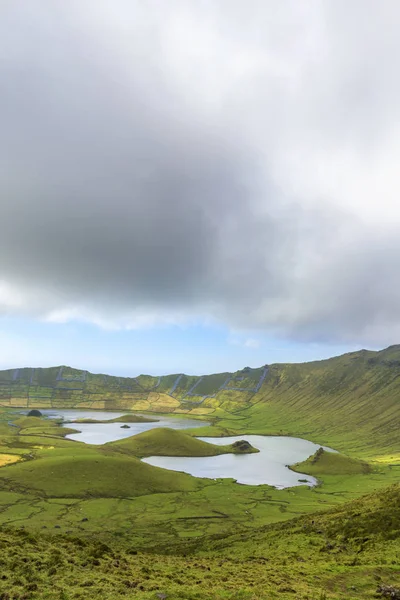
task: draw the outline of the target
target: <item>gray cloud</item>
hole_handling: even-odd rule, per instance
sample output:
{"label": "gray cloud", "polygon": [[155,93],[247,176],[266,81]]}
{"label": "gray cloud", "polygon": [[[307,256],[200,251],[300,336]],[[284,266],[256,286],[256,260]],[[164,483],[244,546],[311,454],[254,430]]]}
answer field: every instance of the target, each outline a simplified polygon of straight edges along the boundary
{"label": "gray cloud", "polygon": [[398,341],[400,333],[399,237],[400,212],[396,205],[400,187],[396,175],[397,125],[400,115],[400,79],[396,72],[400,8],[396,2],[332,1],[306,3],[222,0],[215,2],[130,2],[31,0],[29,9],[20,2],[4,0],[0,17],[0,187],[2,232],[0,238],[0,312],[58,319],[83,318],[107,325],[130,326],[172,319],[215,318],[234,327],[261,328],[296,339],[382,343]]}

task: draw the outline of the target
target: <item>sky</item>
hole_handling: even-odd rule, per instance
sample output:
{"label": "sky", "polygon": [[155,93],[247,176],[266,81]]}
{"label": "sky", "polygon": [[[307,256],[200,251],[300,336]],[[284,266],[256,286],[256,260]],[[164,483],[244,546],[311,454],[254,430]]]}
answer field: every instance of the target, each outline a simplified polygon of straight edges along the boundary
{"label": "sky", "polygon": [[319,359],[362,348],[377,349],[400,342],[400,69],[400,4],[395,0],[189,0],[29,0],[1,0],[0,15],[0,368],[63,364],[120,375],[215,372],[275,362],[298,362]]}

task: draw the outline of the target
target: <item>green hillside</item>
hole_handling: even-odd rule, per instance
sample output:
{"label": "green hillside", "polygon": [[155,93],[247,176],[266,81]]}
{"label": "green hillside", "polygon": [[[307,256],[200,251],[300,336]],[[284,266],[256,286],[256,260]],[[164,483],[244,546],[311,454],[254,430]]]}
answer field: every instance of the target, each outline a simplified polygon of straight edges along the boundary
{"label": "green hillside", "polygon": [[0,372],[0,405],[7,407],[72,407],[144,411],[196,415],[217,423],[219,432],[294,434],[327,444],[347,453],[358,455],[361,451],[366,457],[379,457],[389,461],[400,456],[400,444],[397,433],[400,427],[400,346],[394,346],[379,352],[361,351],[322,361],[299,364],[276,364],[254,369],[246,368],[241,371],[198,377],[179,374],[161,377],[141,376],[134,378],[124,378],[93,374],[66,367],[57,367],[45,369],[17,369]]}
{"label": "green hillside", "polygon": [[139,551],[133,542],[123,544],[118,539],[83,536],[69,536],[44,532],[40,534],[2,527],[0,533],[0,557],[2,568],[0,587],[3,598],[48,600],[61,599],[116,600],[120,598],[136,598],[146,600],[268,600],[276,598],[287,600],[296,598],[314,600],[354,600],[399,597],[400,486],[396,485],[327,512],[265,527],[256,531],[199,541],[176,550],[153,549],[150,554]]}

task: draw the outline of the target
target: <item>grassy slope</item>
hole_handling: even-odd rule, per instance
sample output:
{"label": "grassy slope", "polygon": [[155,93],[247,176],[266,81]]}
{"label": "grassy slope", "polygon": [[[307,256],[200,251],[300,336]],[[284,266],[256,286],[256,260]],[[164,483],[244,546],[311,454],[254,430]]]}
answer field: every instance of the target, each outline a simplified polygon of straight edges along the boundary
{"label": "grassy slope", "polygon": [[[215,456],[227,453],[238,453],[237,449],[233,448],[232,445],[219,446],[202,441],[187,434],[182,431],[168,428],[156,428],[127,438],[105,444],[107,448],[138,457],[159,456]],[[250,452],[258,452],[255,448]]]}
{"label": "grassy slope", "polygon": [[3,468],[0,472],[1,487],[10,491],[18,491],[43,494],[47,497],[79,498],[112,497],[122,497],[127,498],[149,494],[182,491],[194,491],[199,488],[199,481],[183,473],[170,472],[148,465],[132,457],[117,455],[105,455],[94,449],[86,449],[81,446],[73,450],[55,450],[44,457],[16,464],[14,468]]}
{"label": "grassy slope", "polygon": [[[83,511],[92,517],[85,527],[87,533],[116,532],[123,537],[128,530],[141,548],[151,546],[155,540],[168,546],[180,540],[249,529],[255,529],[268,523],[286,520],[298,515],[329,507],[399,480],[400,467],[383,463],[374,463],[373,471],[368,475],[322,475],[322,485],[313,490],[303,487],[281,491],[265,486],[239,486],[227,480],[204,486],[204,480],[198,481],[199,487],[196,491],[180,492],[181,486],[170,487],[172,493],[164,494],[161,502],[158,495],[134,496],[128,487],[114,491],[111,463],[114,456],[121,456],[111,444],[96,448],[56,436],[56,430],[63,431],[54,421],[17,416],[18,428],[11,427],[8,422],[17,415],[0,411],[0,452],[30,458],[40,458],[41,470],[45,463],[52,466],[54,459],[65,462],[63,468],[71,469],[71,456],[80,457],[82,472],[88,472],[88,460],[94,463],[94,471],[75,488],[68,489],[66,485],[65,501],[76,494],[73,504],[67,512],[62,500],[56,505],[47,497],[52,494],[59,496],[62,492],[62,481],[54,482],[52,487],[35,487],[35,474],[29,472],[38,461],[26,463],[21,476],[14,476],[13,466],[0,469],[3,491],[0,495],[0,524],[19,523],[35,531],[45,522],[52,526],[56,522],[61,525],[61,531],[79,531],[79,518]],[[103,477],[95,461],[107,458],[107,466],[110,477]],[[11,504],[8,498],[10,493],[20,494]],[[98,498],[91,495],[93,489],[104,498]],[[158,452],[153,443],[150,449],[151,453]],[[114,497],[119,494],[126,497],[123,501]],[[187,443],[186,433],[179,432]],[[32,488],[24,487],[24,479]],[[135,449],[139,455],[144,450]],[[172,471],[167,473],[170,480]],[[38,431],[38,422],[42,425]]]}
{"label": "grassy slope", "polygon": [[132,414],[127,414],[112,419],[106,420],[98,420],[89,418],[77,419],[72,422],[74,423],[144,423],[155,422],[158,420],[153,418]]}
{"label": "grassy slope", "polygon": [[394,486],[378,494],[360,499],[329,512],[263,528],[256,533],[242,533],[222,539],[211,539],[181,548],[178,556],[171,547],[169,553],[140,553],[132,541],[124,546],[116,540],[107,540],[35,534],[7,529],[0,531],[0,558],[2,566],[1,592],[5,597],[44,600],[94,599],[115,600],[120,598],[202,600],[240,600],[301,599],[354,600],[374,598],[378,584],[398,585],[400,550],[399,546],[400,524],[400,487]]}
{"label": "grassy slope", "polygon": [[325,475],[350,475],[369,474],[372,470],[371,466],[367,462],[356,459],[337,453],[328,452],[320,448],[315,454],[304,461],[291,466],[292,470],[316,476]]}
{"label": "grassy slope", "polygon": [[[358,457],[372,458],[389,462],[398,462],[400,458],[400,440],[398,434],[400,427],[400,351],[398,346],[378,353],[364,351],[348,354],[329,360],[302,364],[272,365],[267,378],[259,393],[250,402],[238,408],[236,401],[230,408],[229,403],[217,412],[220,418],[217,423],[220,431],[230,432],[288,434],[297,435],[332,447]],[[205,428],[202,433],[207,434],[212,433]]]}
{"label": "grassy slope", "polygon": [[271,365],[267,377],[258,393],[232,390],[236,386],[251,389],[259,379],[263,369],[255,369],[234,374],[224,390],[217,390],[230,374],[226,373],[204,377],[195,389],[200,394],[215,396],[202,400],[201,396],[194,397],[186,395],[200,379],[196,377],[182,376],[171,398],[168,394],[179,376],[122,378],[91,374],[64,367],[61,380],[57,380],[61,368],[12,370],[0,372],[1,394],[0,402],[6,405],[12,402],[32,406],[74,406],[171,412],[193,411],[204,418],[217,419],[219,431],[246,433],[289,433],[327,444],[353,456],[378,459],[393,463],[400,459],[400,444],[397,433],[400,427],[400,346],[394,346],[380,352],[361,351],[322,361],[301,364]]}
{"label": "grassy slope", "polygon": [[[135,475],[132,471],[141,466],[135,459],[116,451],[112,444],[96,447],[70,441],[48,433],[46,426],[52,431],[58,425],[43,419],[44,435],[27,435],[23,431],[30,431],[31,420],[24,423],[29,426],[16,435],[15,428],[5,424],[0,426],[0,453],[17,455],[29,461],[0,469],[0,525],[8,524],[21,525],[33,531],[39,530],[44,524],[49,527],[60,526],[60,532],[70,531],[75,534],[118,535],[123,539],[128,538],[141,548],[170,546],[192,538],[201,539],[217,534],[225,535],[238,531],[256,530],[266,524],[281,521],[335,505],[398,480],[400,468],[377,464],[369,475],[321,475],[323,485],[311,490],[304,486],[281,491],[265,486],[246,486],[234,484],[231,480],[208,481],[169,471],[160,471],[167,479],[145,488],[139,472],[139,481],[133,485]],[[183,491],[181,476],[194,485],[190,490]],[[120,479],[132,478],[132,481],[115,482],[116,468]],[[83,526],[80,522],[83,514],[90,519]],[[161,490],[163,494],[137,495]],[[116,459],[134,461],[120,463]],[[78,464],[79,474],[74,473]]]}

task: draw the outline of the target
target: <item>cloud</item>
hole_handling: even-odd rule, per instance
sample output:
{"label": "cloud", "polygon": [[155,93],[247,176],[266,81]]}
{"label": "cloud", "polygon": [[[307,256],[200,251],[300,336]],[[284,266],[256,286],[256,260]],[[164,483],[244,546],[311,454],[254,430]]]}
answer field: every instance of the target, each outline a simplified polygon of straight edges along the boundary
{"label": "cloud", "polygon": [[106,327],[139,327],[201,318],[218,320],[233,328],[263,330],[295,340],[376,344],[398,341],[400,334],[400,266],[400,213],[397,157],[400,151],[400,81],[397,66],[400,7],[394,0],[381,5],[373,1],[313,0],[307,3],[252,0],[247,4],[234,0],[207,2],[100,0],[85,1],[31,0],[28,8],[18,1],[6,0],[2,3],[0,63],[0,217],[0,313],[25,314],[52,321],[85,320]]}
{"label": "cloud", "polygon": [[231,334],[228,338],[227,342],[231,345],[238,346],[250,349],[257,349],[261,347],[261,341],[255,338],[247,337],[243,336],[243,332],[237,331]]}
{"label": "cloud", "polygon": [[244,345],[247,348],[253,349],[257,349],[260,347],[261,343],[260,341],[254,338],[249,338],[245,340]]}

